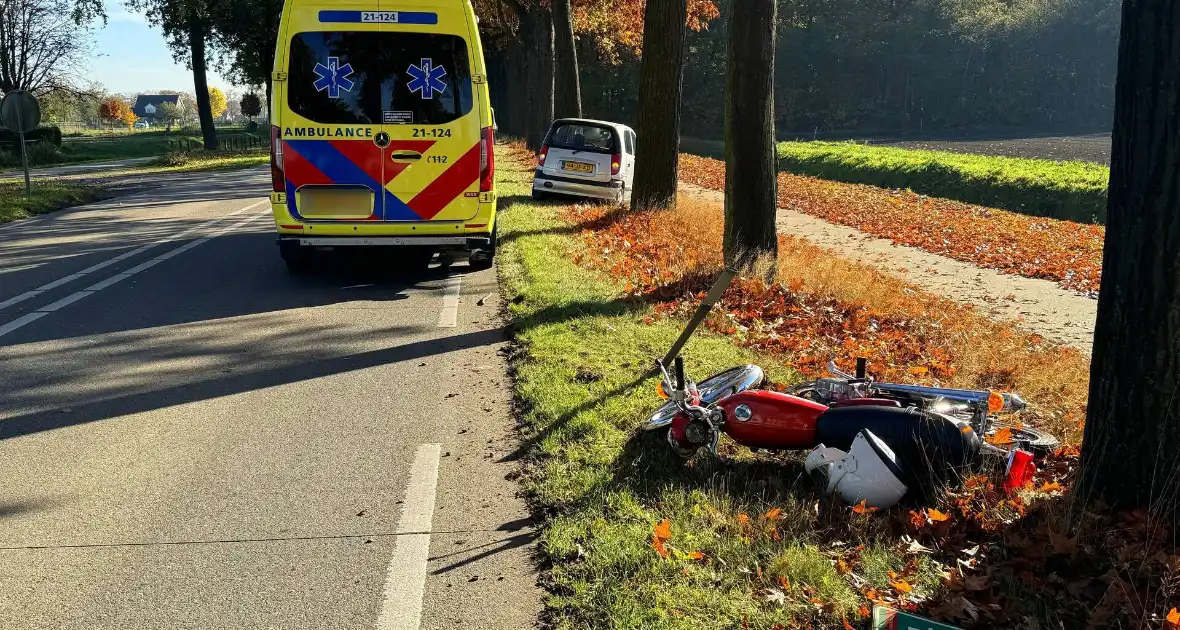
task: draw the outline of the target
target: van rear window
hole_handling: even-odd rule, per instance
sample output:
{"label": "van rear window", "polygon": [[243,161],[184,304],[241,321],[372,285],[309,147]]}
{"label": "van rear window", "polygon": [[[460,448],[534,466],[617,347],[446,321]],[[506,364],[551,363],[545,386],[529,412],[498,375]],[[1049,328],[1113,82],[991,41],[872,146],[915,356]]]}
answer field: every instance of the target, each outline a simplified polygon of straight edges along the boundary
{"label": "van rear window", "polygon": [[288,106],[295,113],[320,124],[447,124],[465,115],[472,110],[472,88],[466,41],[458,35],[364,31],[360,32],[306,32],[296,34],[291,41],[287,87]]}
{"label": "van rear window", "polygon": [[552,147],[600,153],[618,153],[619,141],[613,130],[608,127],[582,123],[558,123],[551,129],[545,143]]}

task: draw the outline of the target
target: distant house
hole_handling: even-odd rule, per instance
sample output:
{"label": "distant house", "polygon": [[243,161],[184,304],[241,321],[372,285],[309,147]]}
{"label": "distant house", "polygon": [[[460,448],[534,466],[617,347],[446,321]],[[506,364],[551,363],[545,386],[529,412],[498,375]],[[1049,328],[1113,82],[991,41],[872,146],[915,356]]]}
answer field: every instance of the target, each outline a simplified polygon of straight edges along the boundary
{"label": "distant house", "polygon": [[137,96],[133,108],[133,112],[142,120],[153,122],[157,122],[157,110],[162,103],[170,103],[177,104],[179,100],[179,95],[152,95],[142,94]]}

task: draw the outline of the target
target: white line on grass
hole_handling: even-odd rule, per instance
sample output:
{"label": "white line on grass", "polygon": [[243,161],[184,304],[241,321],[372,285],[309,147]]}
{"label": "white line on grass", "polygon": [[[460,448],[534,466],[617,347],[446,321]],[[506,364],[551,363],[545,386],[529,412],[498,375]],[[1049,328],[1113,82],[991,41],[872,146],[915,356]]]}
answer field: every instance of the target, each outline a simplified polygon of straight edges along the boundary
{"label": "white line on grass", "polygon": [[430,544],[430,534],[435,503],[441,444],[422,444],[418,449],[411,468],[398,529],[394,552],[387,569],[382,601],[376,625],[376,630],[419,630]]}
{"label": "white line on grass", "polygon": [[0,310],[4,309],[70,282],[119,262],[143,253],[165,243],[181,239],[193,233],[204,229],[228,218],[250,210],[268,202],[268,200],[263,200],[233,212],[216,218],[179,233],[168,235],[138,248],[123,253],[115,257],[96,264],[82,270],[48,283],[4,301],[0,302]]}
{"label": "white line on grass", "polygon": [[[166,252],[156,257],[77,292],[68,295],[50,304],[0,326],[0,337],[16,330],[48,314],[100,291],[174,256],[209,241],[218,236],[264,217],[271,216],[269,212],[254,215],[212,233],[207,236]],[[259,205],[253,205],[232,214],[237,214]]]}

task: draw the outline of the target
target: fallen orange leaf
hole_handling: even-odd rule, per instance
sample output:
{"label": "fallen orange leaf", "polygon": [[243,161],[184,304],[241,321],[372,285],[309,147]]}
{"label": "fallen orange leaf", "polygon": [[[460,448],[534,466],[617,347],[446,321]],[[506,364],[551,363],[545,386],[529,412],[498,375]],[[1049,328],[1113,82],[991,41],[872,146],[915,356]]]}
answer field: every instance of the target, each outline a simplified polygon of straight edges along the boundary
{"label": "fallen orange leaf", "polygon": [[910,585],[904,579],[900,579],[895,581],[891,581],[890,584],[891,586],[901,593],[910,593],[914,588]]}
{"label": "fallen orange leaf", "polygon": [[744,513],[739,513],[737,516],[737,520],[740,524],[745,525],[749,523],[749,518],[748,514]]}
{"label": "fallen orange leaf", "polygon": [[699,551],[692,551],[687,554],[690,560],[700,560],[704,558],[704,554]]}
{"label": "fallen orange leaf", "polygon": [[867,500],[863,500],[852,507],[852,511],[857,514],[868,514],[877,511],[877,507],[867,507]]}
{"label": "fallen orange leaf", "polygon": [[1062,486],[1057,482],[1045,482],[1042,486],[1038,488],[1038,491],[1046,493],[1057,491],[1062,491]]}
{"label": "fallen orange leaf", "polygon": [[940,511],[936,509],[930,508],[927,512],[928,518],[933,522],[940,522],[945,521],[949,519],[949,515]]}
{"label": "fallen orange leaf", "polygon": [[1166,622],[1174,626],[1180,626],[1180,611],[1177,610],[1177,608],[1172,608],[1166,616]]}
{"label": "fallen orange leaf", "polygon": [[782,510],[779,508],[773,508],[765,513],[763,516],[768,520],[777,520],[781,514]]}
{"label": "fallen orange leaf", "polygon": [[870,616],[871,612],[869,608],[862,604],[858,607],[858,613],[861,617],[865,617]]}
{"label": "fallen orange leaf", "polygon": [[998,430],[985,440],[990,443],[1000,445],[1009,444],[1013,442],[1012,433],[1011,428],[1005,427]]}
{"label": "fallen orange leaf", "polygon": [[664,540],[670,539],[671,535],[670,520],[665,519],[653,528],[653,533],[654,537]]}
{"label": "fallen orange leaf", "polygon": [[846,630],[855,630],[855,628],[850,624],[846,618],[847,617],[842,617],[842,621],[843,625]]}
{"label": "fallen orange leaf", "polygon": [[783,576],[779,576],[777,579],[780,585],[784,591],[789,590],[791,586],[790,582],[787,578]]}
{"label": "fallen orange leaf", "polygon": [[669,554],[667,550],[664,545],[664,541],[657,536],[653,536],[651,545],[661,558],[667,558]]}

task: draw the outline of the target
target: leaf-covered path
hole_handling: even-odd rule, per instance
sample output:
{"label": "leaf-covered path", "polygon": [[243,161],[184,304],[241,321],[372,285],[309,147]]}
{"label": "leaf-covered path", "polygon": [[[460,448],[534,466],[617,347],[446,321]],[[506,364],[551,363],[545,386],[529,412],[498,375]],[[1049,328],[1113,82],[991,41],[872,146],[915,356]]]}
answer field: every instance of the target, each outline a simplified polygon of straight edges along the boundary
{"label": "leaf-covered path", "polygon": [[[803,237],[817,245],[833,249],[844,257],[869,264],[899,275],[916,285],[960,302],[974,304],[983,312],[998,320],[1018,320],[1026,330],[1086,351],[1091,347],[1097,301],[1087,296],[1064,288],[1055,281],[1008,274],[916,248],[897,244],[850,227],[835,224],[814,216],[779,208],[777,222],[779,233]],[[724,203],[724,194],[681,181],[681,191],[720,204]]]}

